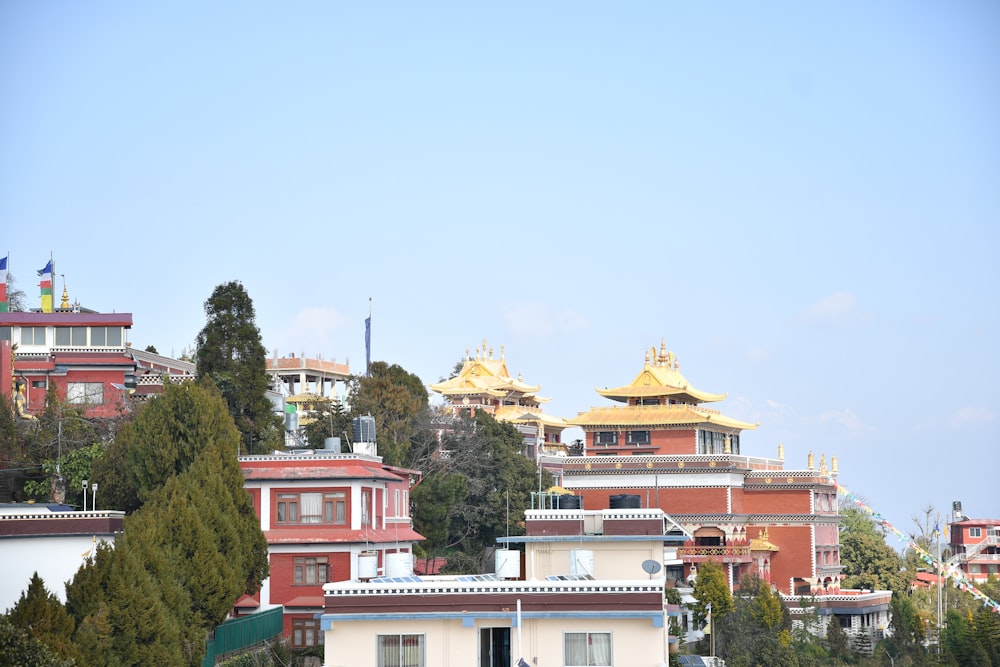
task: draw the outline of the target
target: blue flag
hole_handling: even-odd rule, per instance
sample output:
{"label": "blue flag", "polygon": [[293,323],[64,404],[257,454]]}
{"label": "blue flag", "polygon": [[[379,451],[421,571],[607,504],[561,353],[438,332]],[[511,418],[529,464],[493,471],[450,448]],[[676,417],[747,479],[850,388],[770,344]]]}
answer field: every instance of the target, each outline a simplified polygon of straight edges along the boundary
{"label": "blue flag", "polygon": [[366,376],[370,375],[370,365],[371,333],[371,315],[365,321],[365,335],[366,357]]}

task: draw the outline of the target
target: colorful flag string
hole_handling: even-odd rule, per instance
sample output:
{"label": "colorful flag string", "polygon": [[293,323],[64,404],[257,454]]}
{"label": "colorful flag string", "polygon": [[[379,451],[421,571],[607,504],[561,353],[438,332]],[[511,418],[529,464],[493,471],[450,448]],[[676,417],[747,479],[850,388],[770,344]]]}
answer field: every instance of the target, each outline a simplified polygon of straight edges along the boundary
{"label": "colorful flag string", "polygon": [[990,598],[976,587],[955,564],[949,565],[941,562],[899,530],[877,512],[863,502],[846,488],[830,478],[831,483],[835,485],[839,493],[843,495],[854,504],[869,514],[880,526],[896,535],[899,540],[911,549],[926,563],[932,566],[954,581],[957,587],[964,591],[970,592],[976,599],[981,601],[994,612],[1000,613],[1000,603]]}

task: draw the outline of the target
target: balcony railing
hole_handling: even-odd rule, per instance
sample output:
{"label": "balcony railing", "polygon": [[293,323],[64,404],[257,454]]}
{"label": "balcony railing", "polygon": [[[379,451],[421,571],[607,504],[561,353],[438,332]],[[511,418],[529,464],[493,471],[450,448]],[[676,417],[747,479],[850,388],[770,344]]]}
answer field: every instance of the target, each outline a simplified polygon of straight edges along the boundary
{"label": "balcony railing", "polygon": [[677,558],[687,562],[701,562],[714,561],[728,563],[747,563],[751,562],[750,545],[717,545],[713,546],[701,545],[685,545],[677,549]]}

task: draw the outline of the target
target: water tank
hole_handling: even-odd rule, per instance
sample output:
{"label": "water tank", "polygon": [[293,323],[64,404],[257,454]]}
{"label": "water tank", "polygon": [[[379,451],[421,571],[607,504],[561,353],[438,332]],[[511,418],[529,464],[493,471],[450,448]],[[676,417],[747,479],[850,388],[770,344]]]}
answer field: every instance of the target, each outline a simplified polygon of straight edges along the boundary
{"label": "water tank", "polygon": [[413,575],[412,560],[412,554],[409,552],[394,552],[385,554],[385,577],[404,577]]}
{"label": "water tank", "polygon": [[556,495],[554,506],[559,509],[582,509],[582,497],[574,495],[562,494],[557,496]]}
{"label": "water tank", "polygon": [[518,579],[520,576],[520,552],[516,550],[497,549],[495,553],[495,572],[498,577],[505,579]]}
{"label": "water tank", "polygon": [[570,551],[570,574],[577,575],[588,575],[593,576],[594,572],[594,554],[592,550],[578,549],[574,549]]}
{"label": "water tank", "polygon": [[371,416],[361,416],[353,418],[353,441],[356,443],[372,443],[376,442],[375,425],[375,419]]}
{"label": "water tank", "polygon": [[377,552],[371,551],[365,551],[358,554],[358,580],[369,580],[378,576],[378,557]]}
{"label": "water tank", "polygon": [[610,496],[609,505],[609,509],[636,509],[641,508],[641,498],[639,495],[627,494],[619,494]]}
{"label": "water tank", "polygon": [[324,439],[324,451],[340,454],[341,452],[341,441],[339,437],[328,437]]}

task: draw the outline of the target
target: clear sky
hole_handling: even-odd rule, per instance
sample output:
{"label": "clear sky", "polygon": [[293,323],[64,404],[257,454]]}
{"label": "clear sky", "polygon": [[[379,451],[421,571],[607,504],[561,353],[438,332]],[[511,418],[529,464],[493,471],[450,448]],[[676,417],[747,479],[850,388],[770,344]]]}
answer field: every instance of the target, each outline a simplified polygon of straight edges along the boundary
{"label": "clear sky", "polygon": [[974,517],[1000,517],[1000,352],[1000,5],[992,0],[816,3],[546,2],[469,3],[41,2],[0,2],[0,249],[31,306],[38,306],[37,272],[54,255],[57,299],[63,284],[86,308],[134,313],[133,345],[175,355],[190,347],[205,321],[203,304],[216,285],[238,278],[249,291],[268,353],[319,355],[364,369],[364,319],[373,305],[372,355],[435,383],[484,339],[525,381],[541,385],[548,413],[568,417],[605,402],[593,388],[626,384],[641,370],[645,351],[664,340],[693,387],[729,396],[715,408],[761,426],[742,435],[743,454],[774,456],[783,442],[789,467],[803,468],[809,451],[839,456],[841,483],[904,531],[928,503],[946,514],[955,499]]}

